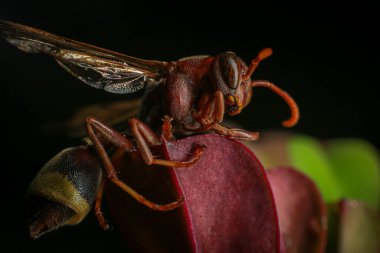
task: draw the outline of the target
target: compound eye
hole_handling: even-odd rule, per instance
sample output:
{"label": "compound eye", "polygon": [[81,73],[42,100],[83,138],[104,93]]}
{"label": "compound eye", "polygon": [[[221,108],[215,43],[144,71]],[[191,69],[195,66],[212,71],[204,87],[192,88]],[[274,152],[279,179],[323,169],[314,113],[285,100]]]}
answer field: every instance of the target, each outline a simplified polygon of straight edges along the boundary
{"label": "compound eye", "polygon": [[225,56],[227,57],[222,57],[224,58],[221,63],[224,65],[222,66],[223,72],[223,76],[226,83],[231,89],[236,90],[238,86],[239,82],[239,70],[236,62],[234,58],[233,57]]}

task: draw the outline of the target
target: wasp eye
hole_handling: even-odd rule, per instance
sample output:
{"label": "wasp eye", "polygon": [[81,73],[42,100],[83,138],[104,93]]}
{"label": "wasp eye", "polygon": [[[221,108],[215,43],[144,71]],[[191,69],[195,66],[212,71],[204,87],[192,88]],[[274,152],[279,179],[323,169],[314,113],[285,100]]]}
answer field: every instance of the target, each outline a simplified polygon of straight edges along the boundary
{"label": "wasp eye", "polygon": [[238,80],[239,72],[237,64],[234,58],[232,57],[227,57],[229,56],[225,57],[224,58],[221,63],[222,63],[223,75],[225,81],[229,87],[230,88],[236,90],[238,86]]}

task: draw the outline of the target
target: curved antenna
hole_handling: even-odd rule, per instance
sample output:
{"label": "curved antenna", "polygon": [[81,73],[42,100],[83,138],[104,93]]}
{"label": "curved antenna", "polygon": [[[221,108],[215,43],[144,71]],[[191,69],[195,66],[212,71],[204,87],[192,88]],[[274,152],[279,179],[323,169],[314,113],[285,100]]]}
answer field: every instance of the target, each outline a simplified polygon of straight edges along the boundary
{"label": "curved antenna", "polygon": [[261,61],[267,58],[272,55],[273,52],[271,48],[266,48],[262,50],[261,50],[257,56],[252,60],[249,66],[247,71],[242,78],[244,80],[242,81],[247,81],[258,66]]}
{"label": "curved antenna", "polygon": [[258,80],[256,81],[251,82],[250,86],[253,87],[263,87],[268,88],[281,97],[288,105],[290,109],[291,115],[289,119],[282,122],[283,127],[291,127],[295,125],[298,122],[299,118],[299,110],[297,105],[293,98],[286,92],[271,82]]}

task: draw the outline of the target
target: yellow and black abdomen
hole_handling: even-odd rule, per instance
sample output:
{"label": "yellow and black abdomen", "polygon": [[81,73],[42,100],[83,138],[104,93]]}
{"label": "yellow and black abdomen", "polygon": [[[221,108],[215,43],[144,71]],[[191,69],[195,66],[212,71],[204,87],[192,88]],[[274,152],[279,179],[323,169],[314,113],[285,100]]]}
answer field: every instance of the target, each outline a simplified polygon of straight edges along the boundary
{"label": "yellow and black abdomen", "polygon": [[79,223],[87,215],[91,208],[96,197],[102,176],[102,167],[95,153],[90,146],[82,146],[78,147],[74,147],[63,150],[46,163],[36,176],[30,185],[28,190],[29,214],[29,227],[31,236],[35,238],[45,233],[65,225],[73,225]]}

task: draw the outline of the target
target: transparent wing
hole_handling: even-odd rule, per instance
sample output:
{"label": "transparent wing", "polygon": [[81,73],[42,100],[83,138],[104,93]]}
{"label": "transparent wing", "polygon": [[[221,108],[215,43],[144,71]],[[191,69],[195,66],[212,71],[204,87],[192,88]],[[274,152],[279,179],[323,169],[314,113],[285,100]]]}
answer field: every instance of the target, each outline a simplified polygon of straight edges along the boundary
{"label": "transparent wing", "polygon": [[70,73],[87,84],[96,88],[105,90],[114,93],[131,93],[141,89],[150,81],[159,81],[167,63],[158,61],[143,60],[108,50],[48,33],[44,31],[12,22],[0,20],[0,33],[7,41],[23,51],[29,53],[45,53],[55,58],[60,65]]}

